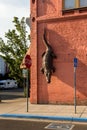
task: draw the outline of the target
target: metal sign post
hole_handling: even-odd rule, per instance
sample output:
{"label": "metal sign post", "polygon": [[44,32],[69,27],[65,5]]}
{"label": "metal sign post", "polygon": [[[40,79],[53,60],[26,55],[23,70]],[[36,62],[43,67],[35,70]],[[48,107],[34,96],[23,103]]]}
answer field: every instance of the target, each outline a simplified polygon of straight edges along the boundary
{"label": "metal sign post", "polygon": [[76,101],[76,74],[77,62],[78,61],[77,58],[74,58],[74,100],[75,112],[76,115],[76,104],[77,106]]}
{"label": "metal sign post", "polygon": [[27,93],[26,91],[27,101],[27,113],[28,111],[28,95],[29,91],[28,93],[29,89],[28,78],[28,71],[27,69],[27,73],[26,82],[26,87]]}
{"label": "metal sign post", "polygon": [[25,79],[25,83],[23,84],[25,84],[24,88],[25,86],[24,91],[25,95],[27,99],[27,113],[28,111],[28,98],[29,90],[29,86],[28,77],[29,79],[28,74],[28,69],[23,69],[23,76]]}
{"label": "metal sign post", "polygon": [[74,67],[74,101],[75,111],[75,115],[76,113],[76,67]]}
{"label": "metal sign post", "polygon": [[27,69],[27,73],[26,82],[27,94],[27,113],[28,111],[28,101],[29,97],[28,99],[29,93],[29,81],[28,83],[29,79],[28,80],[29,77],[28,72],[28,68],[29,70],[32,64],[31,58],[30,55],[27,54],[25,57],[25,65]]}

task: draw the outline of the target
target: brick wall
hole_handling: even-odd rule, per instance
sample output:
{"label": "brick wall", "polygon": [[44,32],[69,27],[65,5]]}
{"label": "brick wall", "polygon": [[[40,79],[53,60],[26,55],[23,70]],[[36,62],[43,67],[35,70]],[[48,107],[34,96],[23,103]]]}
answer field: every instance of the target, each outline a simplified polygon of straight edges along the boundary
{"label": "brick wall", "polygon": [[[76,78],[76,83],[77,91],[76,95],[78,104],[81,103],[79,104],[87,103],[87,80],[86,82],[87,76],[87,42],[87,28],[86,30],[87,24],[87,11],[83,12],[78,11],[76,10],[72,12],[66,13],[68,12],[62,12],[62,1],[60,0],[58,1],[54,0],[47,0],[47,2],[44,0],[39,0],[32,4],[32,0],[31,3],[31,56],[32,60],[31,75],[31,90],[30,97],[31,103],[43,103],[64,104],[73,104],[74,98],[74,72],[73,61],[74,57],[78,57],[78,66],[76,72],[77,73]],[[42,41],[42,38],[44,27],[47,29],[47,38],[55,53],[57,57],[57,59],[55,59],[53,63],[56,68],[56,72],[52,74],[51,80],[51,84],[47,84],[45,77],[40,71],[40,70],[42,63],[42,59],[41,55],[45,50],[46,49]]]}

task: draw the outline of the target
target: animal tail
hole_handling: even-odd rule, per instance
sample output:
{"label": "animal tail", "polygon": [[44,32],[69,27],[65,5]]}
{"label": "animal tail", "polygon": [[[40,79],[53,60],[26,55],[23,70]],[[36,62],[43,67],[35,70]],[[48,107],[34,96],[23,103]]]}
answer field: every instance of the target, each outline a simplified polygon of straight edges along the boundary
{"label": "animal tail", "polygon": [[46,36],[46,28],[44,28],[43,41],[46,47],[49,48],[51,47],[47,41]]}

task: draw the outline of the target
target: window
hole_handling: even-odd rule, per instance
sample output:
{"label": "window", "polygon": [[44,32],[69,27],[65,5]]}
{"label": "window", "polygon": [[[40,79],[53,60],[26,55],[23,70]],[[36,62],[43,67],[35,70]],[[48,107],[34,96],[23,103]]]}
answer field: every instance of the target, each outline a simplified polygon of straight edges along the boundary
{"label": "window", "polygon": [[87,0],[63,0],[63,9],[72,9],[76,8],[87,7]]}
{"label": "window", "polygon": [[80,7],[86,7],[87,5],[87,0],[80,0]]}
{"label": "window", "polygon": [[75,3],[74,2],[76,1],[72,0],[65,0],[64,5],[65,10],[66,9],[69,8],[67,9],[74,8]]}

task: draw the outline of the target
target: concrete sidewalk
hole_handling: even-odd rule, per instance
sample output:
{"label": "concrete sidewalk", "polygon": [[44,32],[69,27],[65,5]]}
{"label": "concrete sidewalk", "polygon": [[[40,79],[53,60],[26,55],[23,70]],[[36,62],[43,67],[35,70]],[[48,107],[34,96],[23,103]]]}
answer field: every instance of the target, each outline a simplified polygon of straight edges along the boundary
{"label": "concrete sidewalk", "polygon": [[76,109],[76,115],[75,113],[75,109],[73,105],[55,105],[45,104],[47,105],[41,104],[32,104],[28,103],[28,113],[27,110],[27,103],[26,98],[18,98],[20,99],[10,100],[3,100],[0,104],[0,117],[5,117],[22,118],[31,118],[46,119],[55,120],[59,120],[74,121],[87,122],[87,106],[77,106]]}

